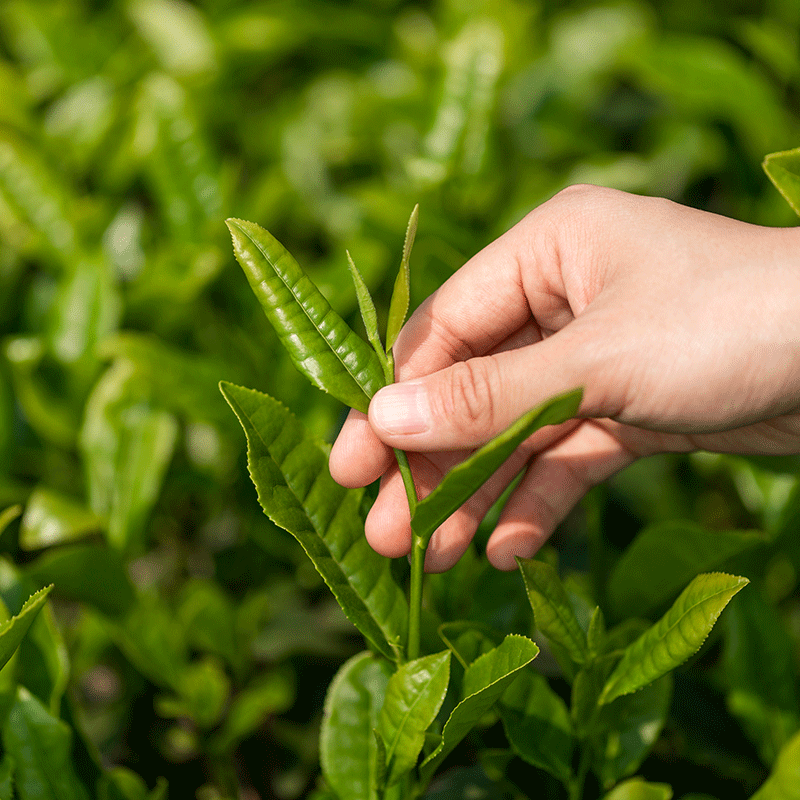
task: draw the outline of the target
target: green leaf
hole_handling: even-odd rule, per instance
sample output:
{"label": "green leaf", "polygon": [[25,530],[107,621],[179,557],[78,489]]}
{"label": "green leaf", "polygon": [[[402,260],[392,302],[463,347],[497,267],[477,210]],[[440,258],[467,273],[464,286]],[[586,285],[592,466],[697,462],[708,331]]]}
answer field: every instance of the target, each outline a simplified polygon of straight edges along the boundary
{"label": "green leaf", "polygon": [[139,775],[124,767],[115,767],[102,775],[98,782],[98,800],[154,800],[161,797],[165,789],[165,782],[161,778],[158,785],[152,793],[148,791],[147,784]]}
{"label": "green leaf", "polygon": [[64,722],[50,715],[41,703],[26,690],[20,687],[8,714],[3,730],[3,743],[7,753],[14,759],[16,786],[19,800],[89,800],[86,790],[78,778],[72,755],[72,732]]}
{"label": "green leaf", "polygon": [[388,776],[387,785],[391,785],[408,773],[415,765],[424,744],[425,733],[435,719],[444,700],[449,682],[451,652],[448,650],[413,660],[402,665],[389,681],[379,721],[379,730],[386,745],[386,762],[388,766]]}
{"label": "green leaf", "polygon": [[729,559],[764,542],[763,534],[753,531],[710,531],[695,523],[680,520],[661,523],[648,527],[638,535],[617,563],[610,578],[608,589],[609,603],[617,617],[645,617],[655,611],[660,611],[698,574],[718,569]]}
{"label": "green leaf", "polygon": [[84,544],[56,548],[43,554],[25,567],[25,574],[37,584],[53,583],[58,586],[59,594],[89,604],[110,617],[120,617],[129,611],[135,600],[135,593],[122,558],[119,552],[106,546]]}
{"label": "green leaf", "polygon": [[370,399],[384,384],[384,375],[377,356],[370,346],[347,326],[288,252],[271,234],[253,223],[230,218],[227,223],[232,235],[235,253],[261,305],[296,367],[315,385],[348,405],[366,413]]}
{"label": "green leaf", "polygon": [[563,585],[555,569],[543,561],[535,560],[517,559],[534,616],[534,622],[537,628],[550,642],[563,648],[573,662],[581,665],[586,660],[587,646],[586,636],[576,617]]}
{"label": "green leaf", "polygon": [[22,514],[22,505],[14,505],[7,508],[0,513],[0,534],[2,534],[11,522],[17,518]]}
{"label": "green leaf", "polygon": [[410,256],[417,230],[419,215],[419,206],[415,205],[408,222],[404,243],[401,265],[396,279],[391,299],[387,325],[386,346],[387,353],[392,348],[403,325],[410,305],[410,271],[409,266]]}
{"label": "green leaf", "polygon": [[764,170],[770,179],[796,213],[800,215],[800,147],[791,150],[778,152],[767,155],[762,164]]}
{"label": "green leaf", "polygon": [[347,252],[348,264],[356,292],[359,307],[369,341],[382,364],[385,362],[385,355],[379,334],[377,313],[369,290],[361,274],[355,264],[348,250]]}
{"label": "green leaf", "polygon": [[465,669],[480,656],[485,654],[501,643],[502,635],[495,629],[481,623],[467,620],[446,622],[439,626],[438,633],[443,642],[454,655]]}
{"label": "green leaf", "polygon": [[666,784],[658,783],[649,783],[638,777],[626,781],[618,785],[610,792],[603,797],[603,800],[671,800],[673,793],[671,787]]}
{"label": "green leaf", "polygon": [[421,773],[424,780],[429,780],[438,766],[503,694],[519,671],[537,656],[539,649],[534,642],[523,636],[512,634],[507,636],[499,646],[474,661],[465,672],[462,685],[463,699],[455,708],[445,724],[439,746],[423,761]]}
{"label": "green leaf", "polygon": [[320,738],[320,759],[324,776],[337,795],[348,800],[377,800],[377,773],[378,765],[376,740],[374,734],[392,669],[388,662],[364,651],[353,657],[342,666],[328,689]]}
{"label": "green leaf", "polygon": [[81,503],[73,499],[43,487],[38,487],[30,494],[21,523],[19,544],[23,549],[32,550],[73,541],[101,531],[105,525],[101,519]]}
{"label": "green leaf", "polygon": [[624,651],[622,659],[606,683],[599,703],[609,703],[618,697],[635,691],[647,685],[681,664],[699,650],[722,611],[733,596],[749,582],[747,578],[718,573],[698,575],[681,594],[667,613]]}
{"label": "green leaf", "polygon": [[617,698],[612,704],[603,707],[597,725],[597,731],[594,737],[599,761],[596,771],[604,786],[610,786],[635,772],[649,753],[659,736],[664,725],[669,708],[672,690],[672,675],[666,675],[633,694]]}
{"label": "green leaf", "polygon": [[534,669],[522,670],[504,694],[498,707],[507,738],[515,753],[528,763],[548,772],[567,786],[572,779],[571,759],[574,747],[573,735],[569,712],[565,703],[551,688],[546,678]]}
{"label": "green leaf", "polygon": [[576,390],[551,399],[524,415],[507,429],[448,472],[434,490],[417,504],[416,510],[411,522],[413,531],[427,542],[438,527],[479,489],[525,439],[544,426],[561,423],[576,415],[582,396],[582,390]]}
{"label": "green leaf", "polygon": [[756,793],[752,796],[751,800],[800,800],[800,733],[797,733],[782,749],[773,767],[769,777]]}
{"label": "green leaf", "polygon": [[13,800],[14,796],[13,783],[13,774],[15,767],[14,760],[9,754],[5,754],[0,765],[0,800]]}
{"label": "green leaf", "polygon": [[41,589],[29,597],[18,614],[0,624],[0,669],[4,666],[11,658],[38,614],[42,609],[53,586],[49,585]]}
{"label": "green leaf", "polygon": [[393,577],[390,560],[377,555],[367,543],[360,514],[362,491],[345,489],[334,482],[328,470],[326,452],[293,415],[275,399],[252,390],[222,382],[221,390],[244,427],[248,442],[248,466],[263,509],[273,522],[293,534],[304,548],[349,618],[378,651],[394,661],[399,659],[401,644],[406,638],[408,611],[404,593]]}
{"label": "green leaf", "polygon": [[156,697],[154,705],[158,714],[163,717],[170,718],[186,717],[194,721],[196,725],[202,729],[208,729],[218,724],[224,713],[230,690],[230,682],[221,665],[213,658],[207,657],[199,661],[195,661],[182,668],[176,687],[177,695],[163,695]]}
{"label": "green leaf", "polygon": [[586,634],[588,652],[591,657],[595,657],[604,652],[606,637],[606,629],[604,616],[600,607],[596,606],[592,614]]}

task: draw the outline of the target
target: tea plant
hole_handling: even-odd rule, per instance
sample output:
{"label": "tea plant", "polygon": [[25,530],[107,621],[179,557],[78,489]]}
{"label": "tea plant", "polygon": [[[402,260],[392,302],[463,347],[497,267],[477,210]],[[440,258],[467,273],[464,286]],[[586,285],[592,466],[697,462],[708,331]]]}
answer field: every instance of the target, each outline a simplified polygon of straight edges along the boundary
{"label": "tea plant", "polygon": [[[571,800],[582,800],[591,786],[610,800],[671,798],[670,786],[628,777],[636,772],[659,734],[671,695],[671,672],[699,650],[725,606],[748,582],[748,578],[704,570],[752,545],[747,536],[722,537],[689,567],[680,560],[692,552],[691,530],[655,531],[657,547],[670,540],[677,562],[665,565],[666,582],[649,594],[650,607],[670,606],[653,626],[632,616],[607,629],[601,606],[562,581],[556,568],[545,560],[518,559],[522,582],[533,613],[533,637],[485,625],[480,619],[441,619],[434,608],[423,609],[424,555],[433,532],[491,476],[521,442],[545,425],[562,423],[578,413],[580,388],[536,407],[445,475],[439,485],[425,497],[418,497],[405,452],[395,451],[410,506],[412,535],[410,573],[372,551],[363,535],[365,492],[338,486],[328,473],[326,448],[282,403],[260,392],[223,382],[220,389],[246,431],[248,468],[266,515],[297,538],[350,620],[364,636],[368,649],[345,662],[328,689],[319,751],[325,783],[317,797],[345,800],[407,800],[423,796],[440,770],[472,730],[499,718],[509,747],[478,754],[488,773],[500,774],[512,755],[555,777]],[[368,341],[357,335],[335,311],[290,254],[271,234],[250,221],[228,220],[236,256],[256,296],[297,368],[316,386],[364,413],[375,391],[394,380],[393,347],[409,307],[409,259],[418,221],[416,207],[408,225],[399,272],[389,308],[385,344],[381,340],[374,302],[352,258],[348,258]],[[616,568],[621,577],[606,590],[616,614],[632,605],[637,580],[624,577],[641,565],[642,553],[632,547]],[[542,648],[559,664],[559,680],[552,683],[531,665]],[[457,569],[450,592],[459,592]]]}

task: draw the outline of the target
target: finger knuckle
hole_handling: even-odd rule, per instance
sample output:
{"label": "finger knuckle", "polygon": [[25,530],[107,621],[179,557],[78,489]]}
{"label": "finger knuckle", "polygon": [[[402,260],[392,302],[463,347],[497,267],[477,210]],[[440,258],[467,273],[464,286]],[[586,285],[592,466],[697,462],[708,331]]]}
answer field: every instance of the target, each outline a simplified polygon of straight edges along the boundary
{"label": "finger knuckle", "polygon": [[493,396],[493,370],[491,358],[477,358],[469,361],[459,362],[451,368],[450,379],[445,385],[440,397],[440,413],[455,429],[458,434],[467,438],[476,431],[484,431],[492,428],[495,415]]}

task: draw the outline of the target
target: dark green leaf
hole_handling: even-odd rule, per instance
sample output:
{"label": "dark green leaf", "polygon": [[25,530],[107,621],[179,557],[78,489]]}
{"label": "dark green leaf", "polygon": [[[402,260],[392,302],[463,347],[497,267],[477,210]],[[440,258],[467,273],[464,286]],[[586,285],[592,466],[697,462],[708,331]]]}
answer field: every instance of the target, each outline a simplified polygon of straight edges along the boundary
{"label": "dark green leaf", "polygon": [[379,651],[393,660],[398,659],[406,634],[408,610],[404,593],[392,576],[390,560],[378,556],[366,542],[360,512],[362,491],[343,489],[330,478],[325,450],[289,411],[274,399],[255,391],[223,383],[221,390],[244,427],[248,442],[248,466],[262,506],[274,523],[288,530],[297,538],[351,620]]}
{"label": "dark green leaf", "polygon": [[379,730],[386,745],[386,762],[388,766],[388,776],[387,785],[391,785],[408,773],[415,765],[424,744],[425,733],[434,720],[444,700],[449,681],[451,651],[444,651],[437,654],[422,657],[403,664],[389,680],[379,721]]}
{"label": "dark green leaf", "polygon": [[101,531],[104,526],[103,521],[80,502],[40,486],[33,491],[26,505],[20,528],[20,545],[23,549],[32,550],[73,541]]}
{"label": "dark green leaf", "polygon": [[720,568],[727,560],[764,542],[763,534],[753,531],[713,531],[688,521],[669,521],[648,527],[638,535],[617,564],[611,576],[608,588],[609,601],[615,614],[621,618],[633,616],[644,617],[655,611],[663,610],[664,605],[671,602],[684,586],[698,574]]}
{"label": "dark green leaf", "polygon": [[262,307],[295,365],[312,383],[351,407],[367,412],[370,398],[384,385],[383,371],[377,356],[370,346],[347,326],[288,252],[266,231],[253,223],[231,219],[227,223],[232,235],[235,253]]}
{"label": "dark green leaf", "polygon": [[578,621],[562,584],[555,569],[544,561],[517,559],[524,580],[527,593],[534,615],[534,622],[538,630],[553,643],[562,646],[573,662],[580,665],[585,661],[587,648],[586,636]]}
{"label": "dark green leaf", "polygon": [[527,762],[548,772],[567,786],[572,779],[571,759],[574,745],[572,728],[569,712],[564,702],[550,687],[545,677],[533,669],[522,670],[503,695],[498,708],[507,738],[515,753]]}
{"label": "dark green leaf", "polygon": [[41,589],[29,597],[18,614],[0,624],[0,669],[8,662],[16,650],[38,614],[42,609],[53,586],[49,585]]}
{"label": "dark green leaf", "polygon": [[401,265],[396,279],[391,300],[387,325],[386,346],[387,353],[392,348],[403,325],[409,308],[410,300],[410,271],[409,266],[410,256],[417,230],[419,214],[419,208],[417,204],[412,211],[407,227],[404,243]]}
{"label": "dark green leaf", "polygon": [[465,672],[462,687],[463,699],[455,708],[445,724],[439,745],[424,761],[421,769],[422,779],[429,779],[443,760],[479,721],[502,695],[519,671],[533,660],[540,650],[535,643],[523,636],[511,634],[507,636],[499,646],[474,661]]}
{"label": "dark green leaf", "polygon": [[324,776],[337,795],[348,800],[375,800],[378,764],[376,740],[374,734],[392,669],[387,661],[365,652],[355,656],[343,665],[329,687],[320,737],[320,758]]}
{"label": "dark green leaf", "polygon": [[598,702],[606,682],[619,659],[619,655],[611,653],[589,661],[577,672],[572,683],[571,702],[571,711],[574,727],[578,736],[583,738],[589,735],[596,727],[597,722]]}
{"label": "dark green leaf", "polygon": [[480,656],[488,652],[501,643],[502,635],[497,630],[478,622],[468,621],[453,621],[441,624],[438,629],[439,636],[465,669]]}
{"label": "dark green leaf", "polygon": [[15,765],[12,757],[7,752],[0,763],[0,800],[13,800],[14,796],[13,785],[13,774]]}
{"label": "dark green leaf", "polygon": [[681,664],[697,651],[705,640],[721,612],[733,596],[749,582],[747,578],[717,573],[698,575],[681,594],[667,613],[626,649],[620,662],[606,683],[600,702],[608,704],[618,697],[638,690]]}
{"label": "dark green leaf", "polygon": [[638,777],[626,781],[618,785],[610,792],[603,797],[603,800],[671,800],[673,793],[671,787],[666,784],[658,783],[649,783]]}
{"label": "dark green leaf", "polygon": [[186,665],[182,670],[176,687],[177,695],[164,695],[157,697],[154,705],[158,714],[163,717],[172,718],[185,717],[194,721],[200,729],[209,729],[221,721],[230,692],[230,682],[220,664],[212,658],[205,658]]}
{"label": "dark green leaf", "polygon": [[576,390],[551,399],[524,415],[507,429],[448,472],[434,490],[417,505],[412,521],[412,529],[427,542],[436,529],[440,525],[479,489],[525,439],[544,426],[561,423],[576,415],[582,396],[582,390]]}
{"label": "dark green leaf", "polygon": [[792,150],[773,153],[766,156],[762,165],[767,175],[795,212],[800,215],[800,147]]}
{"label": "dark green leaf", "polygon": [[800,800],[800,733],[797,733],[782,749],[773,767],[768,779],[752,797],[751,800]]}
{"label": "dark green leaf", "polygon": [[72,756],[72,732],[64,722],[50,715],[41,703],[20,686],[3,728],[3,742],[7,753],[14,759],[16,789],[20,800],[89,800],[87,792],[77,776]]}

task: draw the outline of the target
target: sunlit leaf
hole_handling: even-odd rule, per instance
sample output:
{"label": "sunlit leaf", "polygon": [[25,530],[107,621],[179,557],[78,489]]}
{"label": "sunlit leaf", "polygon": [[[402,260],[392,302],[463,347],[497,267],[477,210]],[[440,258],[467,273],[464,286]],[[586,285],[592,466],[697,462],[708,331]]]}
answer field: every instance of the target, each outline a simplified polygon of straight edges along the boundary
{"label": "sunlit leaf", "polygon": [[608,704],[618,697],[640,689],[681,664],[697,651],[706,639],[719,615],[733,596],[749,582],[747,578],[717,573],[710,573],[697,576],[681,594],[667,613],[626,649],[620,662],[606,683],[599,702]]}
{"label": "sunlit leaf", "polygon": [[26,505],[20,528],[20,545],[23,549],[30,550],[71,542],[101,531],[105,523],[83,504],[71,498],[43,487],[38,487],[31,494]]}
{"label": "sunlit leaf", "polygon": [[768,779],[752,797],[751,800],[800,800],[800,733],[796,733],[784,746],[779,754]]}
{"label": "sunlit leaf", "polygon": [[390,303],[386,339],[386,351],[391,350],[404,323],[410,305],[410,256],[417,230],[419,215],[419,206],[415,205],[408,223],[404,243],[401,263],[395,283]]}
{"label": "sunlit leaf", "polygon": [[235,253],[259,302],[295,365],[313,384],[350,406],[366,412],[371,397],[384,383],[384,376],[377,356],[370,346],[347,326],[285,248],[266,231],[253,223],[231,219],[227,223],[232,235]]}
{"label": "sunlit leaf", "polygon": [[602,798],[605,800],[671,800],[673,793],[671,788],[668,784],[647,782],[641,778],[633,778],[620,784]]}
{"label": "sunlit leaf", "polygon": [[770,179],[796,213],[800,215],[800,147],[791,150],[773,153],[766,156],[763,163],[764,170]]}
{"label": "sunlit leaf", "polygon": [[357,300],[368,338],[377,356],[380,360],[384,354],[379,332],[377,314],[371,294],[362,276],[348,251],[346,254],[351,275],[356,292]]}
{"label": "sunlit leaf", "polygon": [[0,669],[8,662],[16,650],[38,614],[42,609],[53,586],[51,585],[41,589],[29,597],[18,614],[15,615],[10,619],[0,624]]}

